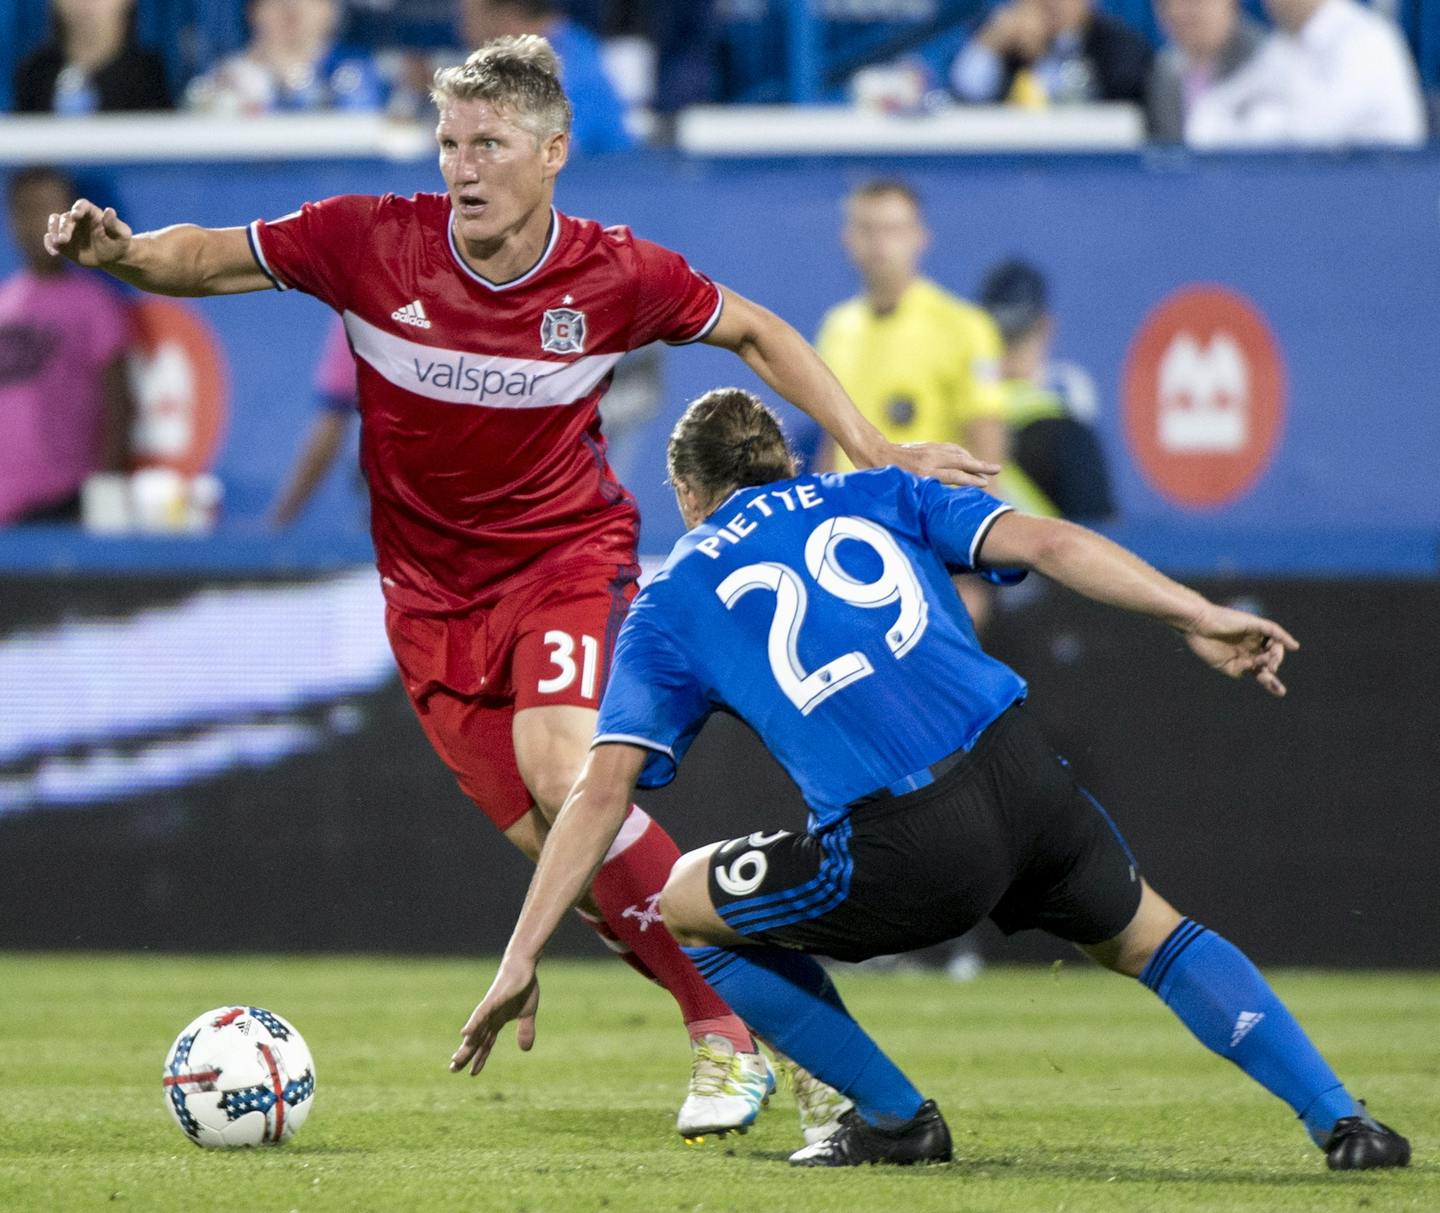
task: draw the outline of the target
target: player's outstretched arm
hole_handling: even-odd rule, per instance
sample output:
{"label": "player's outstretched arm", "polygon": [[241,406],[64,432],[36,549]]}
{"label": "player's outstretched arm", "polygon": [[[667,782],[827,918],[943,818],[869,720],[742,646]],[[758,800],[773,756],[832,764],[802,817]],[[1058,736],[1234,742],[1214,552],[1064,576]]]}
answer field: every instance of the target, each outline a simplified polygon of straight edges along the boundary
{"label": "player's outstretched arm", "polygon": [[51,255],[64,256],[82,266],[101,269],[139,289],[158,294],[189,297],[231,294],[269,289],[274,285],[255,261],[245,228],[208,229],[190,225],[178,225],[138,235],[110,208],[101,208],[86,199],[77,200],[68,211],[50,215],[44,244]]}
{"label": "player's outstretched arm", "polygon": [[978,558],[990,567],[1023,567],[1033,569],[1094,600],[1166,621],[1186,636],[1188,646],[1211,667],[1231,677],[1253,676],[1268,693],[1283,697],[1286,688],[1276,675],[1286,651],[1298,650],[1298,642],[1280,625],[1256,615],[1222,607],[1162,574],[1133,553],[1092,531],[1063,521],[1032,517],[1011,511],[997,518],[982,542]]}
{"label": "player's outstretched arm", "polygon": [[724,304],[720,319],[704,341],[737,353],[770,388],[814,419],[829,433],[858,469],[893,464],[919,475],[933,477],[947,484],[985,487],[988,477],[1001,471],[999,465],[976,458],[959,445],[938,443],[892,444],[859,413],[852,401],[809,343],[790,325],[770,311],[724,287]]}
{"label": "player's outstretched arm", "polygon": [[591,751],[580,775],[547,837],[521,913],[492,986],[462,1029],[462,1041],[450,1060],[451,1072],[462,1072],[468,1064],[472,1075],[481,1071],[503,1025],[518,1019],[517,1042],[523,1051],[532,1048],[535,1034],[534,1019],[539,997],[536,969],[542,951],[563,918],[585,892],[629,811],[631,794],[644,762],[646,750],[624,744],[604,744]]}

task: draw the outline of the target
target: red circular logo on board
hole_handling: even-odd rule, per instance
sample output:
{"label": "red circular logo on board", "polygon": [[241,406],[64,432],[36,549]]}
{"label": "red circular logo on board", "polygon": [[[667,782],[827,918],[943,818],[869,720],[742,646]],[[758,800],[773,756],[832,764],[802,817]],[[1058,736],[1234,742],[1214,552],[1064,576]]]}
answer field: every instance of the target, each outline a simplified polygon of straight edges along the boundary
{"label": "red circular logo on board", "polygon": [[191,477],[209,469],[215,457],[229,413],[229,376],[220,345],[208,323],[191,306],[165,299],[141,299],[130,306],[134,344],[130,358],[130,378],[137,409],[132,435],[133,461],[136,467],[167,466]]}
{"label": "red circular logo on board", "polygon": [[1166,298],[1146,317],[1128,351],[1123,380],[1123,408],[1127,438],[1135,461],[1147,481],[1164,497],[1185,507],[1218,507],[1240,496],[1254,484],[1272,458],[1283,424],[1287,382],[1282,357],[1267,322],[1255,306],[1237,292],[1214,284],[1185,287]]}

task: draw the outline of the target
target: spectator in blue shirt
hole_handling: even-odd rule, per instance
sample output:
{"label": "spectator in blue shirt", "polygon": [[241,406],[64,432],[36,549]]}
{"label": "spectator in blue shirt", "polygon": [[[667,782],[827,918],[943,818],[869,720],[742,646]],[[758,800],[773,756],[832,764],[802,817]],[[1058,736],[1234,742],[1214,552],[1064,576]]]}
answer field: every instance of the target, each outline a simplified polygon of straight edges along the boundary
{"label": "spectator in blue shirt", "polygon": [[471,50],[498,36],[536,34],[548,39],[561,61],[565,89],[573,108],[572,148],[588,154],[628,150],[637,143],[625,124],[625,107],[602,64],[600,39],[593,32],[562,14],[552,0],[462,0],[460,23],[465,46]]}
{"label": "spectator in blue shirt", "polygon": [[1154,52],[1145,37],[1117,18],[1098,9],[1095,0],[1003,0],[992,9],[973,38],[963,48],[950,69],[952,85],[962,100],[974,103],[1008,102],[1033,108],[1057,104],[1117,101],[1142,102]]}
{"label": "spectator in blue shirt", "polygon": [[79,116],[102,112],[165,110],[173,108],[161,57],[154,51],[138,47],[134,41],[134,0],[51,0],[52,33],[49,40],[19,63],[14,79],[16,112]]}
{"label": "spectator in blue shirt", "polygon": [[365,51],[340,45],[336,38],[342,15],[340,0],[250,0],[246,13],[253,38],[244,50],[221,61],[213,70],[192,82],[186,94],[190,107],[229,113],[249,114],[324,109],[374,111],[382,106],[386,93],[375,63]]}

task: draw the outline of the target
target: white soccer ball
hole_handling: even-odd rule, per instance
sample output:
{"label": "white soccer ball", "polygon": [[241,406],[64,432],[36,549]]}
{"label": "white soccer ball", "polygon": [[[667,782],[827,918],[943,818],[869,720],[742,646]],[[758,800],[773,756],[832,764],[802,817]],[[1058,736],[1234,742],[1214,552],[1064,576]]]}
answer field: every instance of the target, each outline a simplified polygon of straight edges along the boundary
{"label": "white soccer ball", "polygon": [[278,1144],[294,1136],[309,1115],[316,1089],[315,1070],[308,1046],[295,1028],[280,1016],[255,1006],[228,1006],[204,1013],[184,1028],[168,1051],[163,1076],[166,1105],[179,1127],[200,1147],[221,1148]]}

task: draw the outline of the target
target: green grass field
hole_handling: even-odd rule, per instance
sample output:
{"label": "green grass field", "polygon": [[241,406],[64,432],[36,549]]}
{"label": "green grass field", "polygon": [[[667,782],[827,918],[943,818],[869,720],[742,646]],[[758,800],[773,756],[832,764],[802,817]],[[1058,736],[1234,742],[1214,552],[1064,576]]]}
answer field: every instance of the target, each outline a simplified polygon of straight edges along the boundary
{"label": "green grass field", "polygon": [[[1055,969],[992,969],[967,986],[928,975],[842,974],[841,986],[852,1008],[947,1113],[958,1157],[952,1166],[912,1170],[792,1171],[784,1159],[800,1142],[791,1100],[782,1090],[750,1134],[687,1149],[672,1130],[689,1054],[669,999],[611,961],[546,964],[536,1051],[522,1056],[507,1039],[478,1080],[446,1072],[459,1027],[489,980],[489,964],[446,960],[0,955],[0,1210],[361,1211],[499,1210],[535,1213],[717,1211],[962,1211],[1423,1210],[1440,1210],[1440,976],[1412,974],[1279,973],[1275,983],[1353,1088],[1414,1141],[1416,1161],[1408,1172],[1331,1175],[1286,1108],[1198,1046],[1146,990],[1075,963]],[[198,1012],[235,1000],[271,1007],[293,1020],[313,1047],[320,1085],[305,1129],[283,1148],[221,1153],[193,1148],[162,1107],[161,1062],[173,1035]]]}

